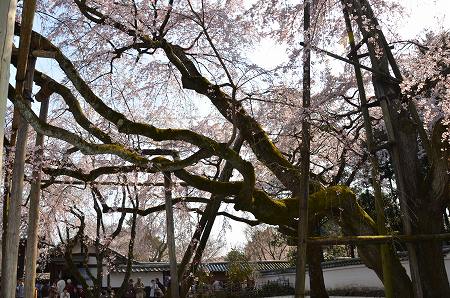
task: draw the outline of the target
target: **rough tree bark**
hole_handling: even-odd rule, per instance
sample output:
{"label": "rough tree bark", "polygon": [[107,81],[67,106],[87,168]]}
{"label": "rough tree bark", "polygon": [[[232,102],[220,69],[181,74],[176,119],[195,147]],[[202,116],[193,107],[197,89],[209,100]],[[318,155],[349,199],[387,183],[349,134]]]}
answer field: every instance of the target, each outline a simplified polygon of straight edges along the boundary
{"label": "rough tree bark", "polygon": [[[310,280],[310,294],[311,298],[328,298],[329,296],[327,292],[324,280],[322,267],[321,263],[323,258],[323,253],[322,246],[308,243],[307,249],[308,271],[309,276]],[[320,227],[319,222],[315,222],[314,220],[310,220],[309,227],[309,235],[314,236],[318,236],[320,233]]]}
{"label": "rough tree bark", "polygon": [[[419,118],[413,102],[401,93],[399,83],[402,79],[400,71],[368,1],[345,1],[350,3],[361,33],[368,40],[367,44],[371,61],[372,67],[385,75],[373,75],[373,83],[376,97],[380,100],[389,139],[392,144],[391,153],[400,199],[404,229],[407,234],[441,233],[443,224],[442,215],[449,199],[448,147],[442,144],[442,134],[438,132],[441,123],[436,123],[430,139],[426,133],[422,122]],[[438,241],[408,245],[409,254],[413,279],[419,278],[420,282],[414,281],[416,297],[450,297],[450,288],[442,256],[442,243]],[[419,160],[419,150],[421,146],[426,153],[427,161]],[[396,77],[390,77],[389,66]],[[402,104],[407,101],[406,107]],[[375,37],[369,40],[369,36]]]}

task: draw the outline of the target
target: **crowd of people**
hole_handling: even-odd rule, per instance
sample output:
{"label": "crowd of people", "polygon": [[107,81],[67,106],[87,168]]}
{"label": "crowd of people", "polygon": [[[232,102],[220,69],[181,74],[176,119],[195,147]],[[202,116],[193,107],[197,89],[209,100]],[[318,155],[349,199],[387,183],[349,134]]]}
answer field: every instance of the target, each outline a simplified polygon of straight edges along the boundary
{"label": "crowd of people", "polygon": [[[52,283],[50,282],[45,282],[37,281],[35,289],[35,298],[82,298],[86,297],[83,287],[75,284],[69,279],[65,280],[61,279]],[[166,286],[158,278],[152,279],[149,287],[146,287],[140,278],[138,278],[135,284],[133,279],[129,279],[124,297],[125,298],[144,298],[163,297],[166,291],[168,284],[170,285],[170,279],[165,280]],[[25,296],[24,284],[23,280],[19,280],[16,289],[16,298],[24,298]],[[110,290],[111,291],[103,291],[101,298],[107,298],[114,297],[114,292]]]}
{"label": "crowd of people", "polygon": [[[86,297],[83,289],[81,285],[76,285],[69,279],[66,280],[61,279],[53,283],[49,282],[45,282],[37,281],[35,288],[35,298],[82,298]],[[24,298],[25,296],[24,285],[23,280],[19,280],[16,289],[16,298]]]}
{"label": "crowd of people", "polygon": [[135,284],[132,278],[129,280],[126,292],[124,298],[134,298],[163,297],[167,289],[167,285],[162,284],[159,278],[153,279],[151,281],[150,287],[145,287],[140,278],[137,278],[137,282]]}

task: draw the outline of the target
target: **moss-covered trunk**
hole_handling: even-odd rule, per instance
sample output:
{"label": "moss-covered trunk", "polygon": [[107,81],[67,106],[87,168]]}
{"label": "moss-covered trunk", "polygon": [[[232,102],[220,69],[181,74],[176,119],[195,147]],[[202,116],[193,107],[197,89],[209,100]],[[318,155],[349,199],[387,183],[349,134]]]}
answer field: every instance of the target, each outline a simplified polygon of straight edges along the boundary
{"label": "moss-covered trunk", "polygon": [[323,276],[323,272],[321,267],[322,255],[322,249],[320,246],[316,246],[308,244],[307,248],[307,252],[308,270],[310,281],[310,298],[327,298],[329,297],[327,293]]}
{"label": "moss-covered trunk", "polygon": [[[442,251],[442,241],[423,241],[416,244],[416,251],[418,258],[418,264],[420,272],[420,279],[423,291],[423,296],[427,298],[438,297],[450,297],[450,290],[447,273],[445,267]],[[421,211],[417,211],[417,221],[419,225],[415,226],[414,233],[432,234],[441,233],[443,226],[442,217],[437,213],[441,211],[434,211],[425,209]]]}

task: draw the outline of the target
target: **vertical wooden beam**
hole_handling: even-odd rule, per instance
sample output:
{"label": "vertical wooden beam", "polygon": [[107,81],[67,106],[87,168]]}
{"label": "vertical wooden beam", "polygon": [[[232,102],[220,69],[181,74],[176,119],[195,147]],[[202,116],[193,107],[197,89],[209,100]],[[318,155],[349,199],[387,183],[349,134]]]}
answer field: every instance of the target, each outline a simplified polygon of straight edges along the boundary
{"label": "vertical wooden beam", "polygon": [[[13,169],[10,204],[8,211],[8,221],[6,237],[5,249],[8,254],[7,260],[5,262],[5,267],[1,269],[9,274],[2,274],[2,293],[1,297],[10,298],[14,298],[15,296],[17,273],[18,250],[19,244],[21,217],[21,211],[23,192],[25,159],[28,130],[29,126],[25,119],[20,116],[15,153]],[[28,70],[25,88],[23,94],[25,98],[31,97],[31,92],[33,75],[35,63],[35,59],[33,57],[28,63]]]}
{"label": "vertical wooden beam", "polygon": [[[14,31],[14,27],[16,12],[17,0],[1,0],[0,3],[0,150],[0,174],[2,171],[4,130],[5,122],[5,115],[8,91],[10,72],[10,63],[12,50]],[[2,264],[1,268],[4,268],[6,252],[5,242],[6,238],[7,216],[7,211],[9,203],[9,189],[3,193],[3,222],[2,245]],[[7,186],[5,182],[5,191]]]}
{"label": "vertical wooden beam", "polygon": [[172,298],[180,298],[179,290],[179,286],[177,268],[177,262],[175,248],[174,222],[173,216],[172,201],[172,181],[170,172],[164,172],[165,205],[166,215],[166,222],[167,236],[169,256],[170,265],[171,287],[170,292]]}
{"label": "vertical wooden beam", "polygon": [[[401,155],[401,151],[396,141],[396,133],[392,119],[393,112],[396,108],[387,99],[389,88],[375,80],[374,87],[376,96],[379,98],[385,124],[388,140],[393,145],[390,151],[393,162],[400,204],[401,215],[404,230],[406,235],[413,235],[413,230],[411,218],[412,215],[410,203],[411,201],[408,195],[407,182],[406,177],[411,177],[412,173],[408,172],[408,169],[402,163],[405,157]],[[370,54],[373,68],[388,74],[390,65],[396,78],[401,80],[401,74],[382,31],[374,29],[372,30],[376,30],[376,40],[384,55],[381,60],[377,56],[377,52],[373,45],[366,43]],[[407,246],[409,258],[409,264],[414,292],[415,297],[419,298],[423,297],[422,281],[420,277],[419,266],[416,249],[414,244],[408,242]],[[378,28],[379,24],[375,17],[369,2],[364,0],[359,3],[353,3],[352,7],[359,16],[358,20],[360,29],[363,34],[367,36],[371,33],[366,30],[367,25],[363,24],[361,20],[366,19],[372,22],[374,28]]]}
{"label": "vertical wooden beam", "polygon": [[[2,270],[9,274],[2,274],[1,298],[14,298],[16,290],[17,266],[21,212],[21,208],[23,192],[24,174],[25,157],[28,129],[28,123],[19,117],[20,120],[15,151],[11,192],[11,202],[7,214],[8,216],[5,249],[8,254],[8,258],[4,262]],[[36,58],[29,59],[31,35],[36,5],[36,0],[25,0],[22,15],[22,25],[20,34],[19,49],[16,77],[16,95],[27,99],[31,99],[33,80],[33,76]]]}
{"label": "vertical wooden beam", "polygon": [[[380,235],[386,235],[387,233],[385,222],[384,207],[381,188],[381,180],[379,170],[379,165],[376,153],[376,148],[374,140],[372,127],[369,113],[368,106],[361,69],[358,65],[357,51],[354,38],[354,34],[352,28],[351,21],[346,7],[343,12],[351,50],[355,54],[350,58],[355,62],[354,67],[361,104],[361,109],[364,121],[364,126],[366,133],[366,142],[369,152],[369,157],[371,164],[372,185],[374,190],[376,215],[377,219],[377,230]],[[385,290],[385,296],[389,298],[393,298],[394,296],[393,284],[392,283],[393,279],[391,267],[390,253],[388,244],[381,244],[380,247],[383,275],[383,282]]]}
{"label": "vertical wooden beam", "polygon": [[311,53],[310,15],[311,5],[311,0],[304,0],[304,34],[305,46],[303,54],[303,106],[302,133],[301,156],[301,178],[300,193],[296,194],[299,200],[298,240],[297,247],[297,263],[296,270],[295,297],[305,297],[305,278],[307,250],[308,224],[308,210],[309,182],[310,160],[310,127],[309,120],[310,110],[309,112],[311,91],[310,90],[310,75]]}
{"label": "vertical wooden beam", "polygon": [[[28,215],[28,223],[25,266],[25,297],[33,297],[35,289],[36,272],[36,268],[38,249],[38,236],[39,210],[39,204],[41,192],[40,188],[42,173],[43,147],[44,143],[44,135],[37,133],[35,142],[36,154],[34,169],[32,173],[32,182],[30,192],[30,203]],[[49,101],[48,97],[41,101],[39,119],[46,123],[48,113]]]}
{"label": "vertical wooden beam", "polygon": [[[17,0],[2,0],[0,3],[0,148],[3,149],[3,140],[4,132],[5,114],[7,98],[10,73],[10,64],[13,40]],[[3,150],[0,150],[0,173],[2,168],[2,159]]]}

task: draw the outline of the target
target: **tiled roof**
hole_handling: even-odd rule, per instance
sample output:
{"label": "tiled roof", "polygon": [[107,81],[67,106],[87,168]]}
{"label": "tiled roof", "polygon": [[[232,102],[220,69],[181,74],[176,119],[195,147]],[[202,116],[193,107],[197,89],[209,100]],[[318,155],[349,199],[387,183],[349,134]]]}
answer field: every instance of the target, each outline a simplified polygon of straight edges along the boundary
{"label": "tiled roof", "polygon": [[[133,263],[131,272],[136,272],[134,273],[143,272],[159,272],[168,271],[170,270],[169,265],[169,263],[157,262],[153,262],[151,263],[144,263],[134,264]],[[120,265],[112,269],[112,272],[121,273],[125,273],[126,271],[127,266],[125,265]]]}
{"label": "tiled roof", "polygon": [[[248,263],[255,271],[259,271],[260,273],[287,272],[295,272],[295,267],[292,263],[285,261],[258,261]],[[145,263],[137,262],[132,265],[132,272],[161,272],[170,270],[169,263],[157,262]],[[321,262],[323,269],[340,267],[364,264],[360,258],[346,258],[330,261]],[[227,272],[228,268],[228,262],[212,262],[210,263],[203,263],[201,266],[211,272]],[[126,265],[120,265],[111,271],[116,272],[124,273],[126,270]],[[397,252],[397,254],[401,260],[407,260],[407,252]],[[450,251],[450,247],[443,247],[443,253],[445,257]]]}
{"label": "tiled roof", "polygon": [[[277,271],[289,269],[293,265],[289,262],[283,261],[259,261],[257,262],[252,262],[247,265],[251,266],[255,271],[264,272]],[[169,263],[155,262],[150,263],[140,263],[132,265],[132,272],[161,272],[170,270]],[[201,266],[211,272],[227,272],[228,268],[228,262],[215,262],[213,263],[207,263],[201,264]],[[112,272],[122,273],[126,273],[126,265],[120,265],[112,269]]]}
{"label": "tiled roof", "polygon": [[[248,265],[252,267],[256,271],[262,272],[273,271],[284,270],[292,267],[292,263],[285,261],[258,261],[256,262],[250,262]],[[224,272],[228,271],[228,262],[215,262],[213,263],[206,263],[201,265],[211,272]]]}

